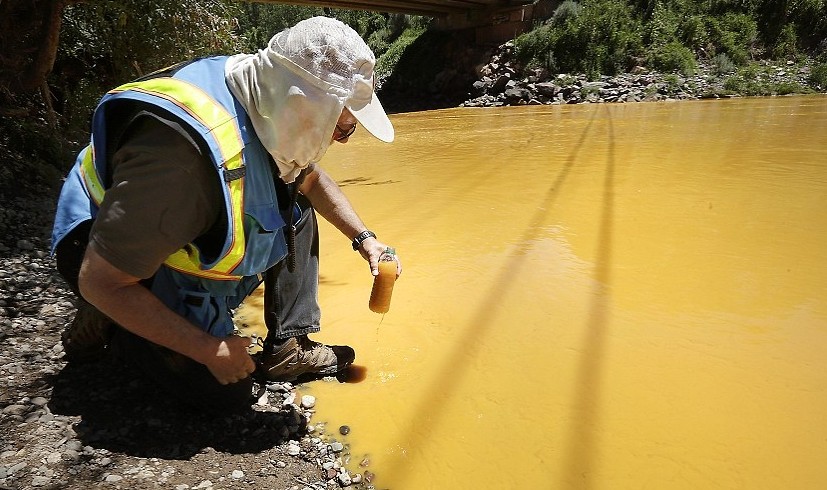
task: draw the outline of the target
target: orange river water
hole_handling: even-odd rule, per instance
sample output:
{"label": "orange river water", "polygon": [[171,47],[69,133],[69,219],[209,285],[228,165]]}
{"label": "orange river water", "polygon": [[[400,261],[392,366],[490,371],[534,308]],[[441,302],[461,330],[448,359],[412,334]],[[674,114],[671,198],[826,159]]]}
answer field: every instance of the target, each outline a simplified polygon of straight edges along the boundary
{"label": "orange river water", "polygon": [[[321,283],[322,329],[315,340],[353,345],[364,377],[360,382],[315,381],[298,387],[318,400],[312,423],[321,422],[349,448],[351,471],[367,456],[376,489],[827,489],[827,97],[808,96],[684,102],[443,110],[393,115],[398,140],[387,146],[359,131],[347,145],[333,145],[321,164],[336,179],[370,228],[397,250],[405,269],[394,290],[389,313],[382,316],[367,309],[372,276],[347,239],[326,223],[321,223]],[[240,320],[260,329],[261,297],[252,297],[239,313]],[[352,429],[345,438],[336,429],[345,423]]]}

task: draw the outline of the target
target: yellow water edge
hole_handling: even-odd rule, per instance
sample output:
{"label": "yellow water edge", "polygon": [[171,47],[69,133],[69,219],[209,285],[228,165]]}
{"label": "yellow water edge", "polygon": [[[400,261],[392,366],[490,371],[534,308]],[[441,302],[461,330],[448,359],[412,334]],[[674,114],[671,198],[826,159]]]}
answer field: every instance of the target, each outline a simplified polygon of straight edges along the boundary
{"label": "yellow water edge", "polygon": [[[360,383],[312,382],[300,389],[319,398],[313,422],[326,422],[330,430],[347,423],[352,472],[367,455],[376,489],[827,489],[827,303],[827,97],[815,96],[687,102],[442,110],[392,116],[398,140],[387,146],[363,134],[331,149],[320,164],[338,181],[368,226],[397,251],[404,267],[385,318],[367,309],[372,280],[368,266],[331,225],[320,223],[322,331],[315,340],[352,345],[367,376]],[[254,298],[241,310],[248,322],[260,316],[261,303]]]}

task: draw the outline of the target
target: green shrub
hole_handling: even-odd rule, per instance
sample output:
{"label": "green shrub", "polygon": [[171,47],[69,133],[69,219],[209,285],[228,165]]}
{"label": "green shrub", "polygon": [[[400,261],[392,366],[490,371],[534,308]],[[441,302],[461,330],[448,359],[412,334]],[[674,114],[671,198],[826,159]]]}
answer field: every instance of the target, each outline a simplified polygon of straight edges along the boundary
{"label": "green shrub", "polygon": [[710,38],[706,21],[703,15],[691,15],[685,17],[682,22],[678,33],[681,41],[689,48],[696,52],[701,52],[705,50],[710,43]]}
{"label": "green shrub", "polygon": [[731,93],[740,93],[743,91],[744,83],[741,77],[737,76],[730,76],[725,79],[723,85],[725,90]]}
{"label": "green shrub", "polygon": [[664,46],[678,40],[678,33],[680,22],[679,12],[670,9],[663,3],[657,3],[651,18],[644,26],[645,34],[644,40],[647,44],[653,46]]}
{"label": "green shrub", "polygon": [[821,63],[812,67],[812,69],[809,78],[809,83],[819,90],[823,90],[827,89],[827,63]]}
{"label": "green shrub", "polygon": [[633,58],[639,56],[643,50],[641,38],[642,27],[630,6],[624,0],[588,0],[581,5],[571,2],[561,4],[551,22],[518,37],[515,42],[517,60],[524,66],[541,66],[552,72],[574,72],[585,73],[591,78],[604,74],[614,74],[624,71],[631,66]]}
{"label": "green shrub", "polygon": [[754,80],[745,80],[742,91],[743,95],[752,96],[756,96],[769,95],[773,92],[766,88],[767,87],[758,81]]}
{"label": "green shrub", "polygon": [[624,0],[588,0],[583,6],[582,12],[574,18],[566,21],[556,32],[552,31],[549,40],[559,67],[562,71],[583,72],[592,77],[602,73],[612,75],[626,70],[631,64],[632,58],[640,55],[643,50],[641,38],[642,27],[629,5]]}
{"label": "green shrub", "polygon": [[793,2],[772,0],[762,0],[754,13],[758,19],[761,30],[762,38],[771,49],[771,55],[778,56],[775,52],[777,42],[788,35],[783,31],[793,25],[795,32],[796,48],[816,52],[824,49],[818,45],[827,37],[827,3],[823,0],[797,0]]}
{"label": "green shrub", "polygon": [[393,72],[396,66],[407,47],[413,43],[425,30],[425,26],[414,26],[406,29],[388,48],[379,58],[376,65],[376,71],[380,77],[389,75]]}
{"label": "green shrub", "polygon": [[60,184],[60,178],[73,162],[69,151],[64,148],[63,135],[42,124],[35,118],[22,118],[2,117],[0,121],[0,156],[5,164],[0,166],[0,196],[7,197],[23,195],[42,196],[44,188],[55,190]]}
{"label": "green shrub", "polygon": [[776,59],[789,59],[794,57],[797,53],[797,40],[796,25],[789,23],[782,28],[778,37],[772,47],[772,56]]}
{"label": "green shrub", "polygon": [[722,52],[727,54],[732,61],[738,65],[743,65],[750,59],[752,50],[757,38],[757,23],[753,18],[745,14],[727,13],[719,17],[707,17],[710,39],[716,54]]}
{"label": "green shrub", "polygon": [[655,69],[665,72],[678,72],[687,75],[691,75],[695,73],[697,66],[693,53],[686,47],[676,41],[672,41],[653,51],[650,56],[650,62]]}
{"label": "green shrub", "polygon": [[730,92],[748,96],[767,95],[771,94],[772,90],[762,79],[759,75],[757,68],[752,64],[740,70],[737,74],[727,78],[724,82],[724,88]]}
{"label": "green shrub", "polygon": [[[63,12],[59,49],[50,81],[51,86],[68,95],[63,102],[62,114],[70,121],[85,121],[91,113],[90,101],[96,102],[104,91],[148,73],[180,61],[206,55],[236,53],[242,49],[243,39],[234,32],[235,26],[234,17],[238,5],[218,0],[192,0],[184,2],[170,2],[166,0],[122,0],[118,1],[70,3]],[[97,90],[97,97],[90,97],[90,92]]]}
{"label": "green shrub", "polygon": [[785,95],[799,93],[805,92],[802,86],[795,82],[782,82],[775,85],[772,89],[772,93],[779,95]]}
{"label": "green shrub", "polygon": [[735,72],[737,69],[736,65],[733,63],[726,53],[722,53],[715,55],[712,61],[715,67],[715,72],[720,75],[722,74]]}
{"label": "green shrub", "polygon": [[742,68],[734,75],[727,78],[724,82],[724,89],[730,93],[736,93],[749,96],[768,95],[784,95],[798,93],[806,93],[811,91],[811,90],[794,81],[788,81],[778,82],[774,81],[773,70],[767,67],[761,67],[756,63],[752,63]]}
{"label": "green shrub", "polygon": [[517,60],[524,66],[536,65],[544,66],[548,58],[549,54],[552,54],[552,43],[553,29],[552,25],[543,25],[533,30],[518,36],[515,40],[515,55]]}
{"label": "green shrub", "polygon": [[366,42],[371,48],[374,53],[377,57],[381,56],[389,48],[392,41],[393,32],[389,27],[385,27],[375,31],[367,38]]}
{"label": "green shrub", "polygon": [[681,81],[676,74],[672,73],[673,74],[668,74],[663,77],[664,84],[665,84],[664,88],[668,94],[673,94],[679,91],[681,87]]}
{"label": "green shrub", "polygon": [[551,23],[554,25],[563,25],[568,20],[576,18],[582,11],[582,6],[577,2],[573,0],[565,0],[556,8],[551,19]]}

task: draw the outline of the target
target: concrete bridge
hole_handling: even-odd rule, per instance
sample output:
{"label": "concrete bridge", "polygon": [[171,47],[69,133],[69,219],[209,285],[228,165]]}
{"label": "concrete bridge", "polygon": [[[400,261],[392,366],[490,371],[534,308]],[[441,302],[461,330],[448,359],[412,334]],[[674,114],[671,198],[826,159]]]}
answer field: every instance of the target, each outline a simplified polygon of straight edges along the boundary
{"label": "concrete bridge", "polygon": [[474,29],[477,45],[499,44],[515,37],[531,28],[533,20],[548,18],[561,0],[385,0],[252,0],[264,3],[281,3],[299,5],[400,13],[434,17],[434,28],[447,30]]}

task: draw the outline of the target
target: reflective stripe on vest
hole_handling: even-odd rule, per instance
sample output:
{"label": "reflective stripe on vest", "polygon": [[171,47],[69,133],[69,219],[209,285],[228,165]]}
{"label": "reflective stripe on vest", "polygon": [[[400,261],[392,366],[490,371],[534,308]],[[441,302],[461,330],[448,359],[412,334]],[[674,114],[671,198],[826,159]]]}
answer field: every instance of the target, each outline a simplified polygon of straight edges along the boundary
{"label": "reflective stripe on vest", "polygon": [[100,177],[94,164],[94,146],[91,144],[82,150],[83,154],[82,161],[79,169],[89,195],[96,207],[99,207],[103,199],[105,191],[100,181]]}
{"label": "reflective stripe on vest", "polygon": [[[228,190],[230,208],[231,243],[224,255],[209,269],[203,269],[199,249],[193,244],[188,245],[172,254],[165,260],[165,264],[171,268],[183,273],[214,280],[237,280],[242,277],[231,273],[241,262],[245,254],[244,217],[244,178],[238,178],[228,182],[224,181],[224,173],[238,169],[243,166],[242,152],[243,146],[242,138],[235,121],[235,117],[199,87],[191,83],[173,78],[156,78],[145,81],[128,83],[108,92],[114,94],[130,90],[165,99],[179,107],[206,127],[218,145],[222,161],[217,163],[224,167],[224,172],[219,172]],[[97,206],[102,201],[105,190],[100,180],[94,161],[93,144],[86,148],[81,167],[84,182],[91,197]]]}

